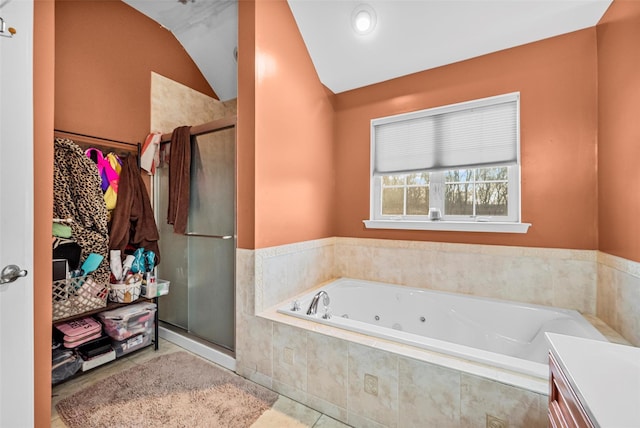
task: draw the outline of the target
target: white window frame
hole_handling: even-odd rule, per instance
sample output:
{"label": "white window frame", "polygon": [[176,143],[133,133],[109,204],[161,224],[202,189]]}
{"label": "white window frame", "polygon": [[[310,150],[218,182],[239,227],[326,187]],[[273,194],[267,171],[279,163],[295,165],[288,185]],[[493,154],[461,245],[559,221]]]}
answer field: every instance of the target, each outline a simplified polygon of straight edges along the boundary
{"label": "white window frame", "polygon": [[[421,115],[426,116],[468,109],[478,105],[485,105],[494,101],[498,102],[503,98],[515,96],[509,94],[408,113],[371,120],[371,160],[370,183],[370,219],[363,221],[367,228],[378,229],[435,230],[454,231],[485,232],[526,233],[531,224],[521,222],[520,187],[520,149],[519,128],[520,124],[519,105],[519,94],[515,93],[518,101],[517,114],[517,164],[508,165],[508,216],[470,216],[446,215],[444,208],[445,185],[444,180],[444,171],[429,171],[429,208],[438,208],[443,215],[442,219],[437,221],[430,221],[427,215],[404,215],[384,216],[381,211],[382,187],[382,176],[374,174],[375,150],[375,125],[381,123],[387,123],[412,119]],[[475,169],[491,167],[491,165],[484,166],[462,166],[458,169]]]}

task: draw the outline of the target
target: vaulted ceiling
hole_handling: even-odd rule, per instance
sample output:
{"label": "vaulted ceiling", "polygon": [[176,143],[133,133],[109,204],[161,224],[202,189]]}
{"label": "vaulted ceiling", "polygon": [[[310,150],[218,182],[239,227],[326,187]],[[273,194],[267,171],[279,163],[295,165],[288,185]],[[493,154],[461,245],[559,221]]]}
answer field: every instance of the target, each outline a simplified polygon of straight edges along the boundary
{"label": "vaulted ceiling", "polygon": [[171,31],[192,58],[214,91],[222,101],[237,98],[237,65],[234,51],[237,45],[238,19],[237,0],[122,0],[127,4],[156,21],[161,25]]}
{"label": "vaulted ceiling", "polygon": [[[336,94],[402,76],[582,29],[595,26],[613,0],[363,0],[287,0],[321,82]],[[237,46],[238,16],[237,0],[123,0],[128,4],[171,30],[190,55],[221,100],[231,99],[237,97],[237,64],[233,53]],[[352,17],[357,7],[364,3],[375,16],[375,27],[367,34],[358,34],[353,28]]]}

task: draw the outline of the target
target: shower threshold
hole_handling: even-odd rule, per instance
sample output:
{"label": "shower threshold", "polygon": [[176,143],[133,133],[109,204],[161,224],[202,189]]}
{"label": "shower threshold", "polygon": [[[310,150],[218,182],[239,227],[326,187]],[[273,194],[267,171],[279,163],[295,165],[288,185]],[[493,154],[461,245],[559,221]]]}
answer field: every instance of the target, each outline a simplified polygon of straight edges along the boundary
{"label": "shower threshold", "polygon": [[164,339],[177,345],[199,356],[224,367],[235,372],[236,366],[235,354],[230,350],[202,339],[194,335],[183,329],[162,321],[159,321],[159,336]]}

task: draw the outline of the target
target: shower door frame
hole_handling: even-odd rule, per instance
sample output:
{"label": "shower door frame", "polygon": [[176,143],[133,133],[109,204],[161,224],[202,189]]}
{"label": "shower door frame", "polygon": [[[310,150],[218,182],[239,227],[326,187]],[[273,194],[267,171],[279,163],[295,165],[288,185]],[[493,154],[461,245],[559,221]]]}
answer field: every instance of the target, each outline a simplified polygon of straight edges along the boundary
{"label": "shower door frame", "polygon": [[[233,220],[234,227],[233,234],[230,238],[234,241],[233,268],[233,300],[232,304],[235,309],[236,291],[236,267],[237,239],[237,117],[234,115],[203,124],[191,127],[191,137],[195,137],[229,129],[234,129],[234,156],[233,169],[234,173],[233,206]],[[198,353],[198,344],[203,344],[210,349],[205,351],[208,355],[211,350],[216,353],[218,348],[223,352],[222,358],[228,358],[230,351],[235,359],[236,323],[236,315],[234,309],[233,324],[233,339],[234,345],[232,350],[223,345],[212,342],[198,336],[183,327],[175,326],[169,322],[161,321],[179,330],[179,333],[172,328],[171,336],[176,337],[183,336],[186,341],[196,342],[196,347],[193,351]],[[158,223],[159,221],[160,187],[157,182],[158,178],[157,172],[151,181],[153,197],[153,202],[154,214]],[[229,239],[229,236],[222,236],[186,232],[185,237],[209,237],[215,239]],[[170,143],[172,133],[162,134],[161,141],[162,145]],[[216,357],[210,358],[206,355],[201,356],[211,359],[215,361]],[[180,345],[184,346],[189,342],[181,342]],[[231,368],[226,363],[221,365]]]}

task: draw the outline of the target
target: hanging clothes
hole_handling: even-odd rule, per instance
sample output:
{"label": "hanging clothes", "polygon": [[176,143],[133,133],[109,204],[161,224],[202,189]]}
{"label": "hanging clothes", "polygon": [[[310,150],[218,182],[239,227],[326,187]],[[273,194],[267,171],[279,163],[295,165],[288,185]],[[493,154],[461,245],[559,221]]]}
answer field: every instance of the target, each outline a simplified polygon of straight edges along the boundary
{"label": "hanging clothes", "polygon": [[82,249],[82,259],[86,258],[91,252],[103,256],[103,261],[91,275],[95,281],[101,284],[108,283],[110,270],[107,257],[109,236],[107,221],[107,210],[101,187],[102,179],[93,162],[88,158],[80,147],[71,140],[57,137],[54,141],[54,183],[53,216],[59,218],[70,218],[74,220],[68,224],[72,230],[73,239]]}
{"label": "hanging clothes", "polygon": [[135,156],[127,156],[123,161],[118,188],[118,202],[112,216],[109,249],[120,250],[123,255],[125,248],[129,245],[135,248],[143,248],[154,252],[156,256],[156,266],[160,261],[160,255],[158,243],[159,235],[148,193],[141,176]]}
{"label": "hanging clothes", "polygon": [[170,151],[169,156],[169,191],[168,204],[167,223],[174,225],[174,233],[185,234],[188,220],[189,207],[190,201],[190,187],[191,143],[190,126],[183,126],[174,129],[172,134]]}
{"label": "hanging clothes", "polygon": [[110,213],[114,210],[117,203],[117,197],[121,167],[121,159],[114,153],[109,153],[104,159],[108,166],[105,166],[105,174],[108,180],[108,186],[104,193],[104,198]]}
{"label": "hanging clothes", "polygon": [[102,179],[101,186],[109,215],[115,207],[117,203],[117,195],[119,176],[121,169],[121,161],[115,153],[110,153],[105,156],[103,154],[98,148],[90,148],[85,151],[86,156],[92,160],[96,165],[98,171]]}
{"label": "hanging clothes", "polygon": [[162,133],[158,132],[148,134],[146,138],[141,150],[141,155],[140,166],[143,170],[147,171],[149,175],[154,175],[156,167],[159,165],[160,161],[159,157],[161,137]]}

